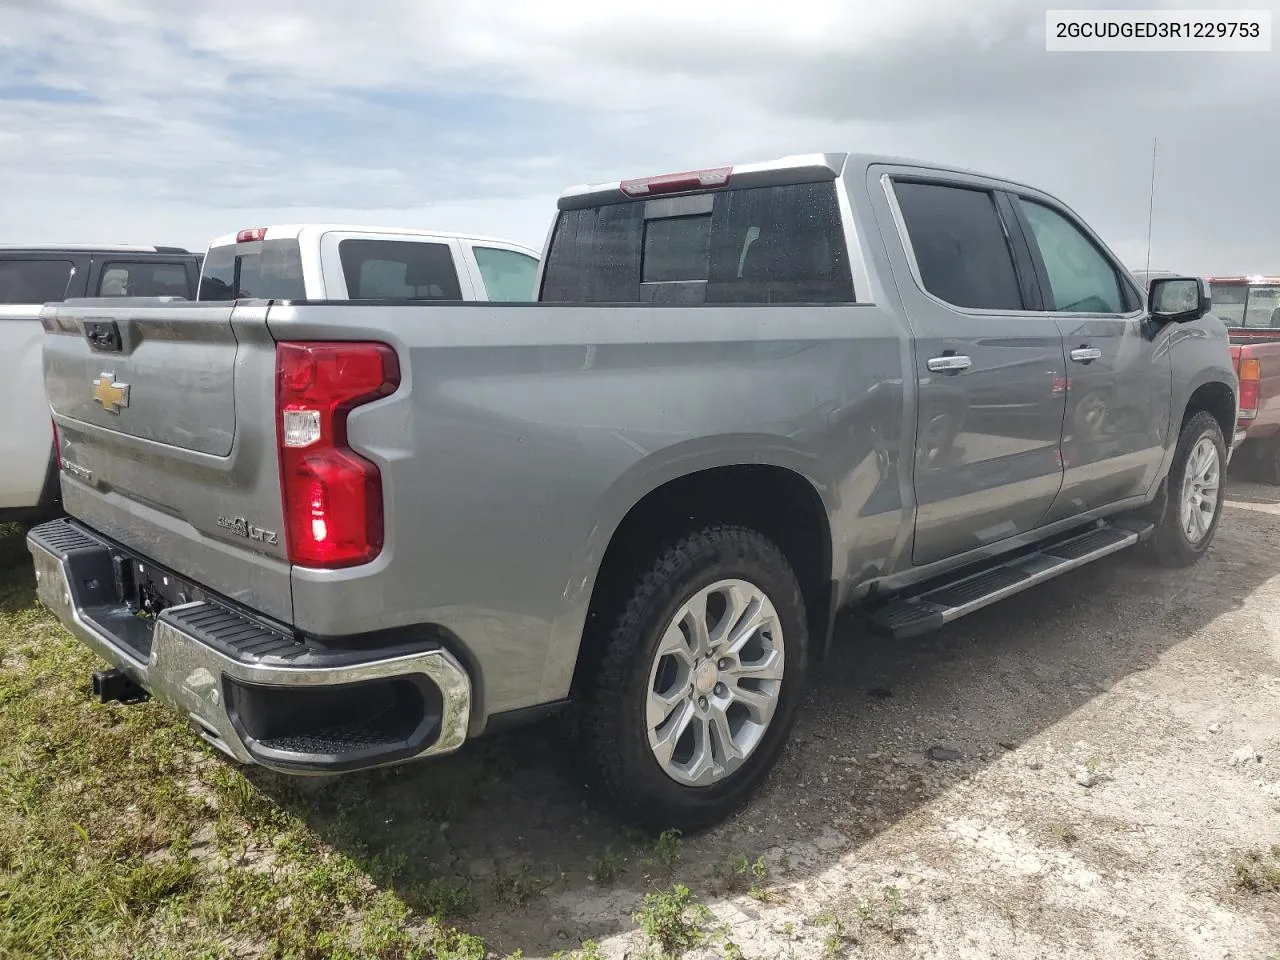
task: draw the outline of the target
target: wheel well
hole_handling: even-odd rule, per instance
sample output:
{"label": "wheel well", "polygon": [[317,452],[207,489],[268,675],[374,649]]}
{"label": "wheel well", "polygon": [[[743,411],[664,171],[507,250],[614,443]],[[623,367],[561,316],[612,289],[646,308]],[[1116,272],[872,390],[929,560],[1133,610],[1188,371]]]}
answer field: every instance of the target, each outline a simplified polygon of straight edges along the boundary
{"label": "wheel well", "polygon": [[1181,425],[1183,426],[1197,413],[1203,411],[1210,413],[1219,423],[1226,443],[1230,447],[1235,429],[1236,417],[1236,398],[1230,387],[1220,382],[1204,383],[1193,392],[1186,405]]}
{"label": "wheel well", "polygon": [[770,538],[783,552],[800,582],[809,624],[812,651],[819,654],[825,643],[831,606],[831,542],[827,511],[812,484],[799,474],[785,468],[766,465],[737,465],[704,470],[670,481],[650,492],[630,509],[611,537],[593,588],[583,642],[578,659],[578,675],[590,657],[594,629],[608,627],[596,619],[607,616],[624,601],[644,569],[661,549],[686,533],[713,523],[732,523],[751,528]]}

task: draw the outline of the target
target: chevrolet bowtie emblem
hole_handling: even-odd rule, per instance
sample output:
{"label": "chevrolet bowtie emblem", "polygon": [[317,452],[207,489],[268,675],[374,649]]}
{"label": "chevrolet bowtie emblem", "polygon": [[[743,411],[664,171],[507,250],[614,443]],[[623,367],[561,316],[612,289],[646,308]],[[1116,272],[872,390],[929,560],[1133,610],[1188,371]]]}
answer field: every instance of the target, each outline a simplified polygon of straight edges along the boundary
{"label": "chevrolet bowtie emblem", "polygon": [[105,411],[115,414],[119,414],[121,408],[129,406],[129,384],[115,382],[114,373],[105,372],[93,381],[93,398]]}

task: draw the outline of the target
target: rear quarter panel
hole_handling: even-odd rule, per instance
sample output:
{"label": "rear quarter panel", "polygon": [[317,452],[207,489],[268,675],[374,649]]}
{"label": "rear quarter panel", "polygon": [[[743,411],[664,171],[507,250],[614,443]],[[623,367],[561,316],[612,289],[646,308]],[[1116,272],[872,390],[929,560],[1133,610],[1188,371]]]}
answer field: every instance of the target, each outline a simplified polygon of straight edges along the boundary
{"label": "rear quarter panel", "polygon": [[327,636],[427,623],[443,628],[469,654],[478,674],[481,716],[557,699],[567,693],[596,572],[611,536],[632,505],[665,481],[699,470],[724,465],[767,463],[791,470],[809,480],[826,505],[833,527],[832,577],[884,561],[902,526],[900,452],[904,418],[902,345],[906,332],[892,315],[874,306],[681,308],[491,304],[440,306],[275,305],[267,321],[276,339],[385,339],[400,353],[403,381],[396,395],[355,410],[349,420],[350,443],[380,466],[387,498],[385,550],[375,562],[349,571],[293,570],[294,620],[304,629]]}

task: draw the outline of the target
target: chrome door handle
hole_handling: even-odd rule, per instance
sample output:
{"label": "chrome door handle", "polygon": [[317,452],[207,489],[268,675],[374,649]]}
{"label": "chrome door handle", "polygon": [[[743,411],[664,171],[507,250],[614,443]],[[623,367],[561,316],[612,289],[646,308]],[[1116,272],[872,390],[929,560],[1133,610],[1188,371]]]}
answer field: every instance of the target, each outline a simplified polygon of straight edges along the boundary
{"label": "chrome door handle", "polygon": [[970,368],[972,364],[971,358],[964,355],[944,355],[927,359],[927,370],[934,372],[958,372]]}
{"label": "chrome door handle", "polygon": [[1070,355],[1071,359],[1076,362],[1087,363],[1101,358],[1102,354],[1100,348],[1085,347],[1082,347],[1071,350]]}

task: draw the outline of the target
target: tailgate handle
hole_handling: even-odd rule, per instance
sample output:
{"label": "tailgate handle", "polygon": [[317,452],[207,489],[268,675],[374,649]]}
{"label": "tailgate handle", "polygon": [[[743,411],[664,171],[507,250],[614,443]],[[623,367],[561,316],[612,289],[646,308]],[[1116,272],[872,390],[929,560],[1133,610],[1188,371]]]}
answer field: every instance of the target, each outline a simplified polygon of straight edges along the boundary
{"label": "tailgate handle", "polygon": [[85,335],[92,349],[101,352],[122,352],[122,343],[119,329],[115,320],[84,321],[84,328]]}

